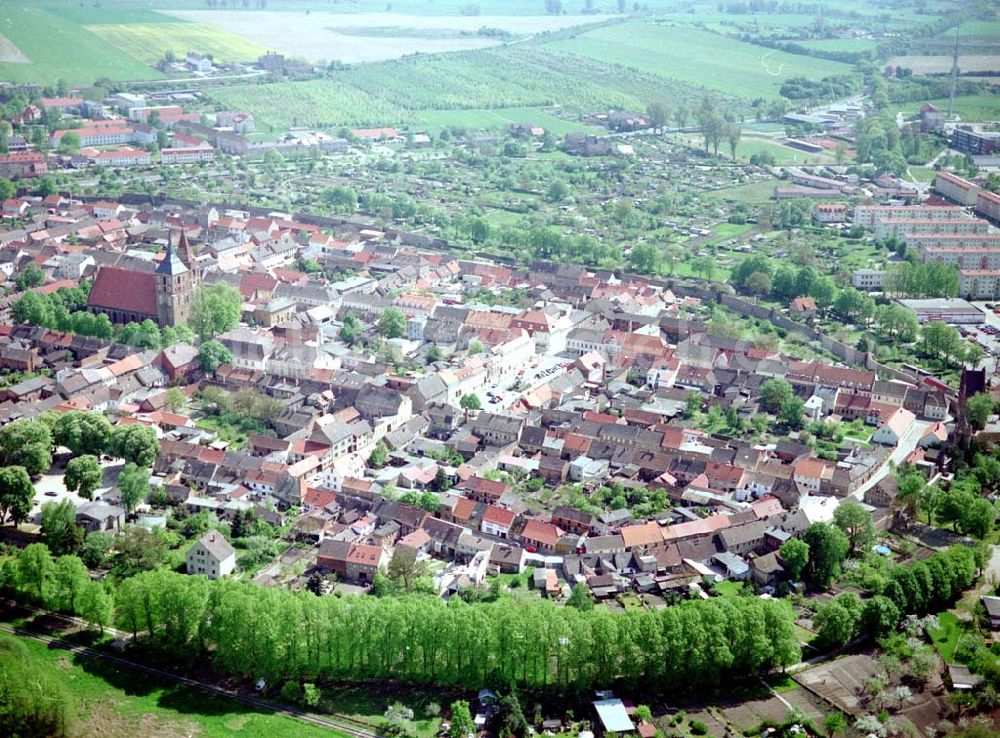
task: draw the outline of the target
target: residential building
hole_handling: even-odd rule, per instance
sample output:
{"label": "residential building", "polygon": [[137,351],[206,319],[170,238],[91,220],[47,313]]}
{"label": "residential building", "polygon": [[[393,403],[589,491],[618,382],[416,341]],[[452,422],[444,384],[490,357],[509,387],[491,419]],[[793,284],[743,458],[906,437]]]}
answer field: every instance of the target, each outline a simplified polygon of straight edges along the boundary
{"label": "residential building", "polygon": [[204,575],[211,579],[216,579],[227,576],[234,571],[236,563],[236,555],[235,550],[229,542],[217,531],[212,530],[202,535],[188,550],[186,557],[186,570],[188,574]]}

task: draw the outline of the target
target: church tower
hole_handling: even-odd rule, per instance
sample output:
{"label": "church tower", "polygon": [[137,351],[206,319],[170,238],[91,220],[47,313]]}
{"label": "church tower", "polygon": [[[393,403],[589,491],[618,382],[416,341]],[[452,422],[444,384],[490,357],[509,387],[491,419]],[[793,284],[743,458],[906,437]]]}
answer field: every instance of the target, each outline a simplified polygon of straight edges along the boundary
{"label": "church tower", "polygon": [[200,280],[200,275],[193,248],[185,232],[182,228],[178,239],[177,254],[182,262],[191,273],[192,286],[197,286]]}
{"label": "church tower", "polygon": [[156,296],[158,320],[160,326],[173,326],[188,321],[193,298],[194,280],[193,273],[175,253],[173,249],[172,237],[169,237],[165,257],[156,269]]}

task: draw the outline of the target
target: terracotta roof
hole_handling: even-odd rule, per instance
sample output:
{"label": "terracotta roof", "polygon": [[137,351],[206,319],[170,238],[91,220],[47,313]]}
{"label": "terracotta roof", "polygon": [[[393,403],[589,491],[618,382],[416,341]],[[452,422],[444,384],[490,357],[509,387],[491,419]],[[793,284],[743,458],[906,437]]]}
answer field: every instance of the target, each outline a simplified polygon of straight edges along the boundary
{"label": "terracotta roof", "polygon": [[723,515],[712,515],[705,518],[668,526],[662,530],[663,538],[667,540],[680,540],[686,538],[707,535],[728,527],[731,523],[730,517]]}
{"label": "terracotta roof", "polygon": [[794,465],[794,475],[807,478],[822,478],[827,472],[828,466],[826,462],[820,459],[810,457],[803,459]]}
{"label": "terracotta roof", "polygon": [[149,272],[141,272],[115,267],[100,267],[88,298],[88,306],[129,311],[153,317],[157,316],[155,273]]}
{"label": "terracotta roof", "polygon": [[515,517],[514,513],[510,511],[490,505],[486,507],[482,517],[482,521],[509,528],[513,522]]}
{"label": "terracotta roof", "polygon": [[530,518],[527,522],[521,534],[521,539],[528,542],[536,542],[551,546],[555,545],[564,532],[555,525]]}
{"label": "terracotta roof", "polygon": [[650,521],[646,523],[622,527],[620,532],[626,548],[632,548],[646,546],[654,546],[662,543],[664,539],[660,526],[654,521]]}
{"label": "terracotta roof", "polygon": [[457,520],[469,520],[475,512],[476,503],[471,499],[464,497],[458,497],[452,510],[452,516]]}

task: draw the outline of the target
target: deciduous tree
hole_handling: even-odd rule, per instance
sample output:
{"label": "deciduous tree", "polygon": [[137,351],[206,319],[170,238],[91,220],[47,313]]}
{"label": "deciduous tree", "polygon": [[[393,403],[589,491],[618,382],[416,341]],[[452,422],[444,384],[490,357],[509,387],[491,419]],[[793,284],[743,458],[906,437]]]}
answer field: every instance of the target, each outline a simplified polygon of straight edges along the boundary
{"label": "deciduous tree", "polygon": [[848,556],[853,556],[860,550],[864,550],[874,539],[875,531],[871,513],[855,500],[847,499],[840,503],[834,512],[834,523],[847,537],[849,543]]}
{"label": "deciduous tree", "polygon": [[103,473],[102,469],[96,457],[90,455],[76,456],[68,462],[63,480],[67,490],[78,492],[80,496],[86,499],[92,499],[93,493],[101,484]]}
{"label": "deciduous tree", "polygon": [[19,466],[9,466],[0,468],[0,524],[9,516],[16,527],[21,524],[27,517],[30,512],[34,495],[34,488],[26,470]]}
{"label": "deciduous tree", "polygon": [[0,428],[0,450],[5,465],[21,467],[32,477],[48,470],[52,464],[51,450],[53,445],[51,432],[45,424],[34,420],[21,419]]}
{"label": "deciduous tree", "polygon": [[195,291],[192,302],[189,323],[192,330],[203,340],[209,339],[234,328],[238,325],[242,312],[242,298],[238,290],[222,282],[209,285],[200,285]]}
{"label": "deciduous tree", "polygon": [[203,371],[214,373],[221,364],[231,364],[233,360],[231,351],[222,343],[214,339],[210,339],[202,343],[198,351],[198,358],[199,364]]}
{"label": "deciduous tree", "polygon": [[58,502],[47,502],[41,506],[41,538],[53,554],[58,555],[75,553],[83,543],[84,537],[83,529],[76,522],[75,508],[72,502],[66,498]]}
{"label": "deciduous tree", "polygon": [[974,429],[982,430],[992,415],[995,409],[993,400],[987,393],[977,394],[966,400],[965,407],[966,417]]}
{"label": "deciduous tree", "polygon": [[112,445],[115,455],[133,464],[151,468],[155,461],[159,448],[159,443],[154,430],[150,427],[136,424],[120,425],[115,428],[112,438]]}
{"label": "deciduous tree", "polygon": [[118,485],[121,495],[121,503],[128,513],[132,513],[139,504],[145,501],[149,491],[149,473],[146,468],[138,466],[131,462],[127,462],[118,476]]}
{"label": "deciduous tree", "polygon": [[390,307],[385,310],[379,320],[378,325],[378,331],[381,336],[388,339],[399,338],[406,334],[406,318],[402,311],[394,307]]}
{"label": "deciduous tree", "polygon": [[786,572],[791,580],[796,581],[800,579],[809,561],[809,556],[810,550],[808,544],[801,540],[796,538],[790,538],[782,544],[779,550],[779,554]]}
{"label": "deciduous tree", "polygon": [[841,572],[841,565],[849,549],[849,541],[842,531],[835,526],[825,523],[813,523],[805,532],[803,539],[809,546],[809,560],[808,575],[810,583],[815,587],[821,589],[826,589]]}
{"label": "deciduous tree", "polygon": [[452,703],[451,708],[451,726],[449,732],[449,738],[467,738],[475,733],[475,727],[467,701],[459,700]]}

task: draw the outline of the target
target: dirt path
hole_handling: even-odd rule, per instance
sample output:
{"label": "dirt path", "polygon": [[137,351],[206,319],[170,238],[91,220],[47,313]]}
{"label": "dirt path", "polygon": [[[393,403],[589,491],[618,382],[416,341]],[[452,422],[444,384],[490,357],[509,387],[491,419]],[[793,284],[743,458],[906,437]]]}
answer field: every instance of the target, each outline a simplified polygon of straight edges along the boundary
{"label": "dirt path", "polygon": [[31,60],[22,52],[8,39],[0,34],[0,62],[24,64],[30,64]]}

